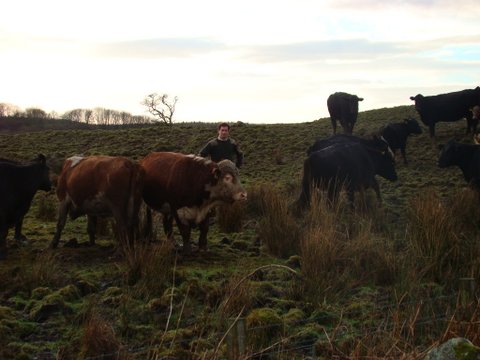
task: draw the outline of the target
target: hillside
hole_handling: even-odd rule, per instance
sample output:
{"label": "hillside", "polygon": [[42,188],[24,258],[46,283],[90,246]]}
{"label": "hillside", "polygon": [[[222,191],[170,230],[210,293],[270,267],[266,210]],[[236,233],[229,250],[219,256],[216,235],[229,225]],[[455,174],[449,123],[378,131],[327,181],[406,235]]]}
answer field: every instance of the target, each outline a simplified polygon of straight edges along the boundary
{"label": "hillside", "polygon": [[[453,138],[471,144],[471,136],[465,135],[465,122],[437,124],[437,142],[430,140],[426,127],[423,134],[409,138],[407,149],[409,164],[404,166],[399,153],[396,166],[399,180],[393,183],[379,178],[384,205],[378,206],[372,193],[367,196],[367,211],[352,213],[347,207],[331,211],[323,208],[296,218],[283,211],[298,197],[306,150],[315,140],[332,134],[329,118],[306,123],[261,125],[241,123],[232,124],[231,136],[237,140],[246,156],[241,172],[242,182],[249,192],[247,207],[234,210],[234,220],[219,216],[209,235],[209,252],[183,256],[167,247],[161,228],[157,228],[157,241],[123,256],[117,254],[110,224],[104,223],[97,246],[93,248],[82,246],[87,240],[85,219],[69,220],[62,236],[62,247],[54,251],[46,250],[55,230],[55,209],[57,204],[54,194],[38,193],[23,225],[30,243],[18,245],[12,240],[13,228],[9,234],[10,257],[0,263],[0,338],[0,358],[68,359],[119,358],[123,359],[226,358],[236,351],[224,336],[236,317],[245,320],[248,331],[247,353],[252,357],[291,359],[315,355],[327,358],[382,358],[419,357],[446,335],[466,336],[475,341],[471,334],[480,333],[475,317],[467,327],[455,318],[458,277],[478,276],[478,245],[473,245],[478,239],[478,211],[470,213],[473,218],[452,223],[445,241],[455,241],[456,257],[450,260],[450,249],[441,248],[444,254],[428,256],[413,248],[417,239],[442,239],[442,228],[432,237],[421,233],[424,225],[435,221],[430,217],[422,223],[420,205],[438,204],[426,210],[435,216],[438,207],[454,208],[456,198],[461,200],[464,210],[455,212],[459,218],[472,209],[475,200],[463,197],[465,184],[459,168],[441,169],[437,168],[438,146]],[[49,120],[40,127],[27,121],[20,127],[0,132],[0,157],[26,161],[41,153],[46,155],[53,174],[58,174],[64,159],[73,155],[122,155],[137,160],[154,151],[196,153],[216,132],[216,124],[179,123],[169,127],[157,124],[126,128],[71,128],[69,124]],[[361,112],[353,134],[367,137],[389,122],[397,122],[409,116],[418,118],[412,105]],[[322,241],[333,239],[339,244],[307,251],[305,245],[317,223]],[[272,249],[272,239],[286,248],[291,245],[294,250],[276,253]],[[240,231],[228,232],[223,225],[227,222],[240,222]],[[325,263],[321,270],[307,267],[316,263]],[[471,308],[464,306],[463,316],[471,314]],[[458,239],[465,242],[459,251]],[[457,226],[468,222],[462,231]],[[442,262],[436,272],[431,269]],[[321,237],[328,232],[331,239]],[[310,264],[309,255],[316,255]]]}

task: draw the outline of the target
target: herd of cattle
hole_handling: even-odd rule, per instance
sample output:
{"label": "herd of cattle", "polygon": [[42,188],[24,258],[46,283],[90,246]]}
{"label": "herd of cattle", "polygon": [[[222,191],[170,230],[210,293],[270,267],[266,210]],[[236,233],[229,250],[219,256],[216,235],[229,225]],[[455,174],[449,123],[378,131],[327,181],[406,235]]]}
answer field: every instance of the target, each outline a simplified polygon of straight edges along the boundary
{"label": "herd of cattle", "polygon": [[[217,205],[247,200],[247,194],[241,184],[238,170],[232,161],[224,160],[217,163],[199,156],[168,152],[152,152],[138,162],[123,157],[105,156],[72,157],[65,160],[57,182],[56,191],[59,202],[58,220],[51,247],[57,247],[68,215],[72,220],[83,215],[87,215],[87,231],[90,243],[95,243],[97,217],[114,217],[117,238],[123,243],[132,245],[139,232],[139,210],[143,201],[147,206],[147,224],[151,225],[151,209],[163,214],[163,227],[168,238],[172,236],[174,219],[182,237],[185,252],[189,252],[191,230],[194,225],[199,228],[199,249],[206,249],[210,216]],[[394,152],[399,149],[407,165],[406,146],[408,136],[423,132],[415,119],[407,119],[402,122],[384,126],[377,137],[366,139],[352,135],[358,112],[358,102],[364,99],[345,93],[335,93],[328,98],[327,105],[330,112],[334,136],[324,139],[318,139],[307,151],[308,156],[304,163],[301,193],[297,203],[302,208],[309,205],[312,187],[321,187],[326,191],[331,202],[335,201],[341,188],[345,187],[349,200],[353,205],[354,193],[371,187],[381,202],[381,196],[376,174],[390,181],[397,180]],[[52,186],[45,156],[40,155],[29,163],[24,164],[0,158],[0,259],[5,258],[7,251],[7,235],[9,228],[15,227],[15,240],[22,240],[22,223],[37,190],[50,191]],[[467,118],[467,131],[475,132],[480,114],[480,87],[475,89],[433,96],[419,96],[411,97],[423,123],[429,127],[430,135],[434,136],[435,123],[441,121],[454,121]],[[439,167],[458,166],[469,184],[480,192],[480,145],[462,144],[451,141],[442,150],[438,163]],[[345,134],[335,134],[337,120],[342,125]]]}

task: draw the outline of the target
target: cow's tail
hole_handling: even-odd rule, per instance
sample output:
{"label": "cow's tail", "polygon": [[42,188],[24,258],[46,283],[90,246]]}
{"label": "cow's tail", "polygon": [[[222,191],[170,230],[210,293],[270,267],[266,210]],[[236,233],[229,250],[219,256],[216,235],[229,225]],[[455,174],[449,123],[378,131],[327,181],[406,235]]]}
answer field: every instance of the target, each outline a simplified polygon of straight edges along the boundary
{"label": "cow's tail", "polygon": [[139,212],[142,201],[142,196],[144,181],[144,169],[138,164],[135,162],[131,168],[129,183],[128,199],[127,210],[127,218],[129,223],[127,227],[127,234],[130,247],[133,246],[135,239],[139,237]]}
{"label": "cow's tail", "polygon": [[310,201],[312,182],[311,165],[308,157],[304,162],[304,169],[303,174],[301,194],[298,200],[298,204],[300,208],[304,208],[308,206],[310,202]]}

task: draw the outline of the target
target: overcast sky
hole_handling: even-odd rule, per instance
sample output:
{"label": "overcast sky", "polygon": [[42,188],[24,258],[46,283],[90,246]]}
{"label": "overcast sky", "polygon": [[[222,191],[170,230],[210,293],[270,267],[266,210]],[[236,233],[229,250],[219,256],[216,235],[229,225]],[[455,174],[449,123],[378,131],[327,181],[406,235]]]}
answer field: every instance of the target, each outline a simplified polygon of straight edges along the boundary
{"label": "overcast sky", "polygon": [[220,121],[256,123],[284,123],[305,122],[328,116],[326,101],[329,94],[338,91],[348,92],[364,98],[359,111],[410,104],[409,97],[420,93],[431,95],[480,86],[480,8],[478,0],[331,0],[169,0],[82,0],[7,0],[2,3],[2,18],[0,22],[0,101],[26,108],[36,107],[60,113],[77,108],[101,107],[143,115],[147,113],[141,103],[147,94],[156,93],[179,97],[173,121]]}

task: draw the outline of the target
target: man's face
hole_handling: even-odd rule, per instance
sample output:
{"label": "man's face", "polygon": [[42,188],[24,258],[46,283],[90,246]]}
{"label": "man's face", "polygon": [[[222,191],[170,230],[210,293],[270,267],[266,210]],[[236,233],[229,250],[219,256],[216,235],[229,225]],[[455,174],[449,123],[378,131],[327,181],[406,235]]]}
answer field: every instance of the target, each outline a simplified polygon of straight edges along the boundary
{"label": "man's face", "polygon": [[221,140],[225,140],[228,139],[229,135],[229,128],[226,126],[222,126],[218,131],[218,136]]}

